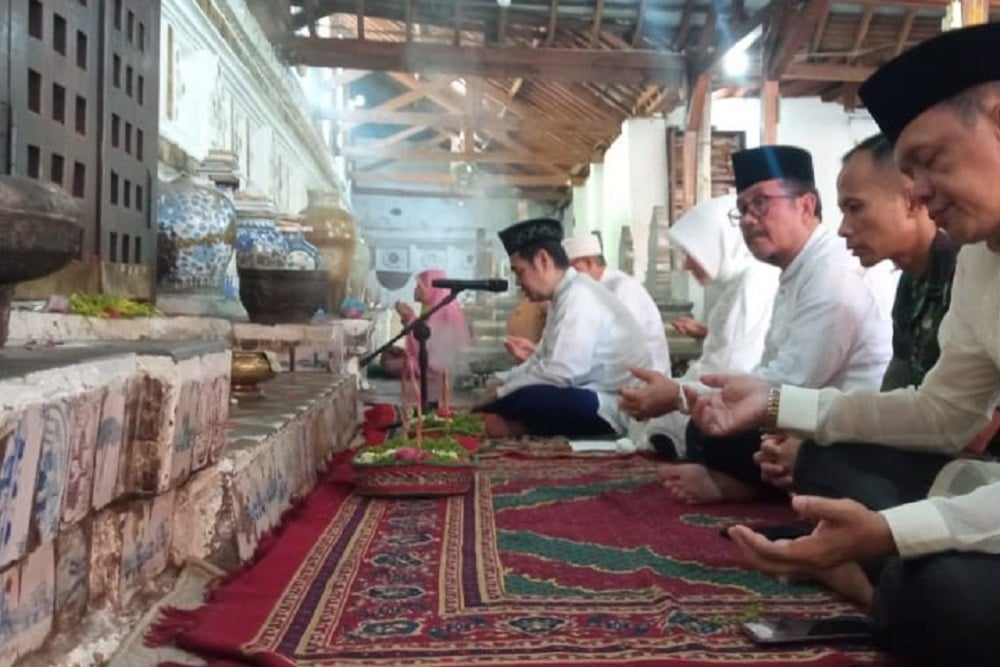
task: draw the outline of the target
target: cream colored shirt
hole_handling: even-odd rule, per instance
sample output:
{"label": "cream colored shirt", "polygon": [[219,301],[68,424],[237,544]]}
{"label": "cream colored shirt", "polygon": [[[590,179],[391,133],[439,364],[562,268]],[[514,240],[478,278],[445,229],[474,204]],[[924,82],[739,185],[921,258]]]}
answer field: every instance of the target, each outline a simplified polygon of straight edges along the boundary
{"label": "cream colored shirt", "polygon": [[542,337],[534,353],[521,364],[506,372],[496,374],[504,383],[498,388],[497,397],[503,397],[518,389],[533,385],[548,385],[589,389],[596,393],[599,403],[598,415],[619,432],[625,432],[627,423],[618,406],[617,390],[624,385],[635,382],[628,370],[630,366],[649,368],[651,363],[650,353],[646,346],[635,343],[644,339],[640,325],[622,303],[589,276],[570,268],[557,287],[550,304]]}
{"label": "cream colored shirt", "polygon": [[[814,390],[782,387],[778,427],[813,437],[821,444],[850,441],[873,442],[906,449],[958,454],[989,420],[1000,396],[1000,257],[982,243],[964,247],[959,254],[952,291],[950,308],[939,329],[940,357],[919,388],[910,387],[884,393],[868,391],[839,392],[833,389]],[[964,479],[965,494],[951,497],[934,497],[883,511],[901,556],[910,557],[950,550],[1000,553],[1000,484],[989,481],[1000,477],[992,464],[968,460],[950,464],[942,474]],[[977,476],[981,485],[967,481]]]}

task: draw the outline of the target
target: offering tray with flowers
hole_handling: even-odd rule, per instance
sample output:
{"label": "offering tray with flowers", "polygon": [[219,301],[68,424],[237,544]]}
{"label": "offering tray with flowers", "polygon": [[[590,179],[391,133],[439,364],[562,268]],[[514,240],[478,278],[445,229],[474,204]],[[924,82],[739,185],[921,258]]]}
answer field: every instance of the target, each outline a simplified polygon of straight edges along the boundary
{"label": "offering tray with flowers", "polygon": [[466,412],[456,412],[443,409],[434,414],[423,415],[422,423],[417,415],[407,423],[407,433],[412,436],[416,434],[418,428],[422,429],[422,435],[482,438],[485,434],[485,424],[480,416]]}
{"label": "offering tray with flowers", "polygon": [[371,496],[437,496],[463,494],[470,488],[476,466],[470,452],[451,437],[431,438],[418,434],[417,438],[399,437],[391,439],[383,444],[364,448],[353,457],[352,464],[356,476],[355,491],[360,494]]}

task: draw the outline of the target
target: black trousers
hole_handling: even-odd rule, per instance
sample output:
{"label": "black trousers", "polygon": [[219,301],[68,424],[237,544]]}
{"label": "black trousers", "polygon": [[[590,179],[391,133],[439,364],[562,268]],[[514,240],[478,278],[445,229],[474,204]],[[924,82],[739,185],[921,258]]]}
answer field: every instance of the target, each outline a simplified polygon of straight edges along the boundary
{"label": "black trousers", "polygon": [[876,511],[924,499],[940,471],[953,457],[944,454],[912,452],[869,443],[844,443],[822,446],[807,440],[800,448],[794,471],[794,488],[797,493],[835,498],[851,498]]}
{"label": "black trousers", "polygon": [[876,587],[873,615],[876,638],[881,648],[913,665],[979,667],[1000,665],[1000,555],[975,553],[946,552],[941,554],[909,560],[894,558],[886,562]]}
{"label": "black trousers", "polygon": [[[976,553],[949,552],[907,560],[898,557],[862,564],[876,591],[872,613],[877,641],[882,648],[912,665],[980,667],[1000,665],[1000,555]],[[823,447],[807,440],[800,449],[794,473],[795,490],[799,493],[855,500],[876,511],[925,498],[938,472],[952,458],[946,455],[910,452],[873,444],[842,443]],[[687,434],[703,464],[751,484],[764,486],[751,456],[759,447],[760,433],[747,433],[727,438],[706,438],[695,429]]]}
{"label": "black trousers", "polygon": [[753,455],[760,448],[761,432],[756,430],[723,437],[714,437],[703,434],[692,420],[689,424],[686,434],[687,446],[687,458],[692,462],[703,464],[710,470],[724,473],[746,484],[757,488],[764,497],[782,497],[783,493],[761,479],[760,469],[753,460]]}

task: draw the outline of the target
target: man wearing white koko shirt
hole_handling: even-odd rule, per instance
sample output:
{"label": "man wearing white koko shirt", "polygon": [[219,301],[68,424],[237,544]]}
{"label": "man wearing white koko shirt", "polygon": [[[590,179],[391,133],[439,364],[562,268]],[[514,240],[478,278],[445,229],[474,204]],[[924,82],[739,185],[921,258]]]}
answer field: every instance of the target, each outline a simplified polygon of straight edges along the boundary
{"label": "man wearing white koko shirt", "polygon": [[[663,322],[658,308],[644,286],[635,278],[619,270],[608,267],[603,255],[599,238],[594,233],[564,239],[562,243],[572,267],[581,273],[587,274],[613,294],[634,316],[642,328],[653,362],[652,369],[671,378],[670,355]],[[506,348],[520,363],[534,352],[536,345],[524,339],[509,337],[505,341]]]}
{"label": "man wearing white koko shirt", "polygon": [[565,239],[563,245],[572,266],[581,272],[589,275],[610,291],[636,318],[643,330],[653,361],[653,369],[670,377],[671,373],[670,354],[663,321],[658,308],[645,287],[635,278],[617,269],[609,267],[603,255],[599,238],[594,233]]}

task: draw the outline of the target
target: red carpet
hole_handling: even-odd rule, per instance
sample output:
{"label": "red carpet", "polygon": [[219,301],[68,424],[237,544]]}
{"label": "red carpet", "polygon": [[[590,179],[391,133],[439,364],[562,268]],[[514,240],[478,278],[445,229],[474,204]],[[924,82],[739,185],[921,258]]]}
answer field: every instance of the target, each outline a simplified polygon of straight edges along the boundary
{"label": "red carpet", "polygon": [[372,500],[351,495],[344,465],[305,500],[271,546],[254,565],[218,587],[201,610],[170,614],[158,628],[160,641],[174,637],[179,646],[204,656],[258,666],[325,665],[662,665],[801,665],[827,667],[880,663],[871,653],[818,647],[773,651],[759,651],[742,636],[737,624],[761,613],[835,614],[849,609],[813,587],[785,585],[742,568],[734,545],[719,536],[720,527],[736,520],[783,521],[791,517],[779,506],[684,507],[673,503],[655,480],[657,465],[646,458],[522,457],[487,455],[470,494],[437,500]]}

